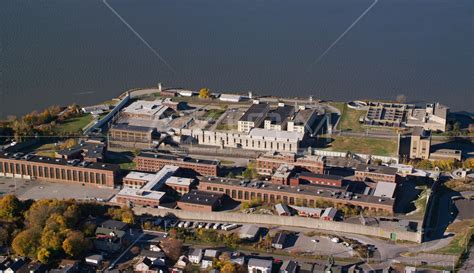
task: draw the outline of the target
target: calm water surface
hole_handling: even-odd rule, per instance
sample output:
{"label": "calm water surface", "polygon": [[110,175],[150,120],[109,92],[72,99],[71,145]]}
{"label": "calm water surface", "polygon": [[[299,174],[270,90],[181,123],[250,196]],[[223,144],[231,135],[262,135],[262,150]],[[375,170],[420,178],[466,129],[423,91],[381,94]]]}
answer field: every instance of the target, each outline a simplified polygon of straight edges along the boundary
{"label": "calm water surface", "polygon": [[472,0],[379,0],[318,63],[314,61],[374,2],[370,0],[163,0],[108,0],[109,4],[165,59],[176,72],[172,71],[114,15],[101,0],[2,0],[0,4],[0,116],[23,113],[50,105],[72,103],[89,104],[106,100],[130,88],[151,86],[161,81],[166,85],[193,88],[208,87],[219,92],[245,92],[251,89],[254,93],[288,96],[307,96],[311,94],[322,99],[347,100],[360,98],[394,99],[397,94],[405,94],[411,102],[430,101],[441,101],[456,110],[474,110],[473,61]]}

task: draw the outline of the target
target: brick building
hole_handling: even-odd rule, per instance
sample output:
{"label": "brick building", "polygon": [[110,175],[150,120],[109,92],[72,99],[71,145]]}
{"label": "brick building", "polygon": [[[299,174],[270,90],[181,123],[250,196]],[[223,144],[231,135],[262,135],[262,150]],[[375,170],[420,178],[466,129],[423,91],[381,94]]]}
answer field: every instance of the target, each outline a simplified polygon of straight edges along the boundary
{"label": "brick building", "polygon": [[181,168],[191,170],[195,172],[199,175],[208,176],[218,176],[220,162],[215,160],[210,160],[196,159],[188,157],[184,157],[168,154],[146,152],[142,152],[133,160],[136,164],[136,169],[142,171],[156,172],[166,165],[172,165],[177,166]]}
{"label": "brick building", "polygon": [[324,171],[324,167],[325,165],[323,157],[311,155],[297,155],[294,153],[288,153],[270,152],[260,156],[256,160],[256,168],[258,173],[262,175],[272,175],[280,166],[284,164],[290,166],[298,167],[302,169],[306,170],[310,172],[322,174]]}
{"label": "brick building", "polygon": [[123,124],[114,124],[109,130],[108,134],[110,147],[118,147],[141,148],[146,148],[154,146],[154,141],[158,140],[159,136],[158,132],[153,128]]}
{"label": "brick building", "polygon": [[278,185],[267,182],[259,181],[248,182],[237,179],[206,177],[199,182],[198,189],[202,191],[209,191],[217,193],[224,193],[233,199],[239,201],[249,201],[256,198],[260,199],[264,202],[272,204],[282,202],[291,205],[297,204],[304,206],[314,207],[319,200],[331,201],[334,205],[341,204],[352,205],[364,209],[381,212],[393,213],[394,198],[379,197],[371,195],[361,194],[348,191],[347,189],[312,185],[302,185],[296,186]]}
{"label": "brick building", "polygon": [[398,169],[386,166],[370,165],[364,164],[360,164],[356,167],[355,174],[355,179],[359,181],[383,182],[388,182],[397,183],[400,178],[398,174],[397,175]]}
{"label": "brick building", "polygon": [[220,193],[204,191],[198,191],[194,190],[182,196],[180,200],[177,203],[177,205],[180,209],[190,211],[209,212],[219,210],[222,206],[224,194]]}
{"label": "brick building", "polygon": [[30,154],[26,155],[19,153],[12,154],[10,153],[0,153],[0,176],[15,177],[26,179],[39,179],[54,182],[73,182],[82,183],[85,185],[105,187],[114,187],[118,180],[120,170],[119,165],[102,163],[81,161],[79,160],[67,160],[60,158],[56,158],[41,156]]}
{"label": "brick building", "polygon": [[289,179],[289,184],[293,186],[296,186],[302,184],[313,184],[327,186],[338,187],[342,187],[343,181],[343,177],[336,175],[321,174],[305,172],[304,172],[297,174]]}

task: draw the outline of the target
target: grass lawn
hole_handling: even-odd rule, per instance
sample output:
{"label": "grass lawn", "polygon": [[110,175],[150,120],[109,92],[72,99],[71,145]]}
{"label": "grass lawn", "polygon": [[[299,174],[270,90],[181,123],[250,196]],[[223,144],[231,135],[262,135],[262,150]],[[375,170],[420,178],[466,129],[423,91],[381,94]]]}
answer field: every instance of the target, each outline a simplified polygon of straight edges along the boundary
{"label": "grass lawn", "polygon": [[91,114],[87,114],[82,116],[69,119],[64,121],[57,126],[58,131],[61,133],[75,133],[79,132],[83,128],[92,121],[92,116]]}
{"label": "grass lawn", "polygon": [[226,111],[223,109],[211,109],[205,113],[202,117],[206,119],[212,119],[216,120]]}
{"label": "grass lawn", "polygon": [[338,125],[338,129],[343,130],[347,130],[355,132],[361,132],[365,131],[365,128],[359,122],[360,117],[365,115],[367,111],[363,110],[358,110],[350,109],[345,102],[334,102],[334,103],[330,103],[330,105],[337,108],[341,113],[341,115],[340,120]]}
{"label": "grass lawn", "polygon": [[237,130],[238,126],[239,125],[233,125],[223,124],[219,124],[216,126],[216,130],[224,130],[226,131]]}
{"label": "grass lawn", "polygon": [[450,244],[446,246],[435,251],[435,253],[444,254],[450,254],[461,255],[466,249],[468,245],[470,240],[474,234],[474,220],[465,220],[452,223],[449,227],[448,225],[447,231],[456,233],[456,234]]}
{"label": "grass lawn", "polygon": [[37,155],[51,157],[55,157],[56,146],[52,143],[46,143],[48,144],[44,144],[34,150]]}
{"label": "grass lawn", "polygon": [[391,156],[397,154],[397,139],[388,139],[366,138],[355,137],[341,136],[335,136],[333,142],[329,144],[328,150],[338,151],[343,152],[351,151],[351,152],[383,156]]}
{"label": "grass lawn", "polygon": [[136,166],[136,163],[134,162],[129,162],[127,163],[120,163],[119,165],[121,169],[128,170],[134,170]]}

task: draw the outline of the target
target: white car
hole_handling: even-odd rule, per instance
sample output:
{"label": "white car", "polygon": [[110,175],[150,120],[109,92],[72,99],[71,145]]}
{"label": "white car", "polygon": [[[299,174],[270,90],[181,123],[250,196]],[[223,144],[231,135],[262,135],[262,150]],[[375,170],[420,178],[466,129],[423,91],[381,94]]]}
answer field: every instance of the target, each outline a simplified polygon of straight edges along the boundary
{"label": "white car", "polygon": [[331,237],[331,241],[335,243],[339,243],[340,241],[341,240],[337,237],[333,237],[332,239]]}
{"label": "white car", "polygon": [[207,223],[204,228],[207,229],[212,228],[210,227],[214,224],[212,223]]}
{"label": "white car", "polygon": [[220,228],[222,224],[218,223],[216,223],[213,227],[214,230],[216,230]]}
{"label": "white car", "polygon": [[179,228],[182,228],[184,226],[185,222],[178,222],[180,223],[176,226]]}
{"label": "white car", "polygon": [[185,228],[189,228],[191,226],[192,222],[190,221],[186,221],[188,222],[184,222],[186,223],[182,226]]}
{"label": "white car", "polygon": [[311,242],[316,243],[318,243],[320,241],[316,239],[312,239]]}
{"label": "white car", "polygon": [[205,223],[202,222],[198,224],[198,228],[202,228],[205,227]]}

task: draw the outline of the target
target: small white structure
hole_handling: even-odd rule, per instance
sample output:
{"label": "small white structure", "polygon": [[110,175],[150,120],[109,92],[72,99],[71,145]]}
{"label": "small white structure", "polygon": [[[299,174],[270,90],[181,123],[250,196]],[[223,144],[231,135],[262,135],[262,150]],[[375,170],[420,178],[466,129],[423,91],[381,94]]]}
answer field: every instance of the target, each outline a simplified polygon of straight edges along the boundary
{"label": "small white structure", "polygon": [[194,91],[188,90],[180,90],[179,89],[178,94],[184,97],[192,97],[195,93]]}
{"label": "small white structure", "polygon": [[241,95],[233,94],[222,94],[219,98],[220,101],[229,102],[238,102],[242,101],[242,97]]}
{"label": "small white structure", "polygon": [[244,225],[241,229],[239,233],[239,238],[243,239],[252,240],[256,239],[257,236],[260,230],[261,229],[257,226],[253,225]]}
{"label": "small white structure", "polygon": [[103,259],[103,256],[101,255],[92,255],[87,257],[86,256],[85,261],[88,265],[89,264],[96,266],[98,266],[102,263]]}
{"label": "small white structure", "polygon": [[271,273],[272,271],[272,260],[267,260],[254,258],[250,258],[248,264],[248,272],[251,273]]}
{"label": "small white structure", "polygon": [[201,268],[203,269],[210,268],[214,265],[213,264],[214,259],[218,258],[218,256],[220,252],[217,250],[210,249],[206,249],[204,253],[204,255],[201,262]]}
{"label": "small white structure", "polygon": [[188,256],[189,261],[194,264],[199,264],[201,262],[203,255],[203,250],[198,248],[196,248],[191,250]]}

